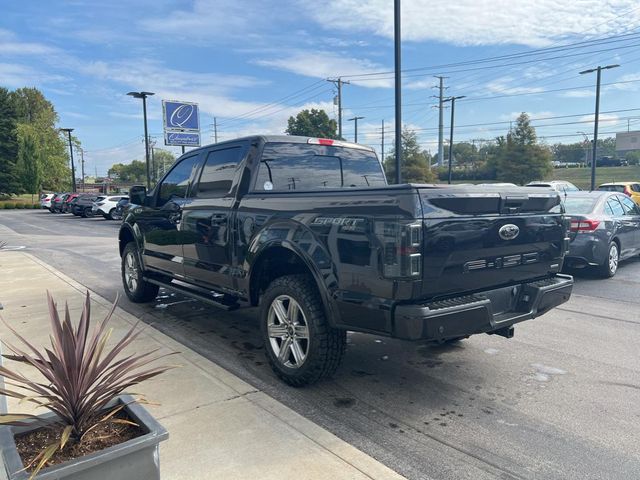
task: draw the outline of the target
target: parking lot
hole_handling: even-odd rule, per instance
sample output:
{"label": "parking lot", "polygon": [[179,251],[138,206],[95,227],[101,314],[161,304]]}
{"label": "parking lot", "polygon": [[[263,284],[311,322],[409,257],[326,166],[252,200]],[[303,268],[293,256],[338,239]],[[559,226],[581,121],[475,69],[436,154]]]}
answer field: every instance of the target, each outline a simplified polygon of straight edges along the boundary
{"label": "parking lot", "polygon": [[[639,299],[640,258],[624,262],[614,278],[603,281],[588,273],[578,272],[572,300],[541,318],[517,326],[514,339],[480,335],[451,346],[430,346],[359,334],[350,334],[348,352],[336,378],[305,389],[292,389],[276,379],[265,360],[254,308],[228,313],[163,290],[154,304],[135,305],[120,297],[122,307],[297,411],[410,479],[441,478],[566,478],[640,478],[640,454],[638,426],[640,419],[640,332]],[[53,215],[46,211],[4,211],[0,213],[0,238],[13,247],[24,246],[29,252],[111,300],[121,291],[117,241],[118,223],[99,218],[83,219],[69,215]]]}

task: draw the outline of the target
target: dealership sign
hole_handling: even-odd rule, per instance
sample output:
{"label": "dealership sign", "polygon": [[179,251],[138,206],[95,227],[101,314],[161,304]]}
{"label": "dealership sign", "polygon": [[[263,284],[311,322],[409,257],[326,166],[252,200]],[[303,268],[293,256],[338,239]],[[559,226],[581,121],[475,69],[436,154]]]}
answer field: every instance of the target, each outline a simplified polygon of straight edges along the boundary
{"label": "dealership sign", "polygon": [[165,136],[165,145],[178,146],[200,146],[200,129],[198,105],[196,103],[177,101],[163,100],[163,123]]}

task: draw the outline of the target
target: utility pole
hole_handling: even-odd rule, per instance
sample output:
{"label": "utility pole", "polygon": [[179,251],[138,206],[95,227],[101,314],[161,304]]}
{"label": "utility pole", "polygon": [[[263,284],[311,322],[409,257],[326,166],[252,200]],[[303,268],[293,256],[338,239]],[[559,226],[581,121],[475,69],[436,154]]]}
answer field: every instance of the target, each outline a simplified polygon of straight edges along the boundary
{"label": "utility pole", "polygon": [[85,189],[85,174],[84,167],[85,163],[84,158],[84,151],[81,147],[80,149],[81,157],[81,164],[82,184],[82,190],[84,193]]}
{"label": "utility pole", "polygon": [[591,191],[595,190],[595,179],[596,175],[597,153],[598,130],[599,116],[600,91],[601,83],[601,74],[602,70],[615,68],[621,66],[617,64],[603,66],[598,66],[595,68],[579,72],[580,75],[597,72],[596,95],[594,126],[594,131],[592,151],[591,174]]}
{"label": "utility pole", "polygon": [[59,130],[66,132],[68,135],[68,141],[69,145],[70,155],[72,174],[72,191],[76,193],[76,187],[75,170],[72,144],[71,133],[74,129],[72,128],[63,128]]}
{"label": "utility pole", "polygon": [[384,143],[385,137],[385,132],[384,119],[382,120],[381,135],[381,160],[384,164],[384,159],[385,141]]}
{"label": "utility pole", "polygon": [[439,113],[438,148],[438,164],[442,166],[444,159],[444,89],[445,91],[444,83],[444,79],[449,77],[439,76],[434,77],[439,79]]}
{"label": "utility pole", "polygon": [[401,184],[402,136],[402,116],[401,93],[401,0],[394,0],[394,52],[395,84],[395,176],[396,184]]}
{"label": "utility pole", "polygon": [[355,128],[354,143],[358,143],[358,120],[366,118],[362,116],[358,116],[348,119],[348,121],[354,121],[355,123]]}
{"label": "utility pole", "polygon": [[218,118],[214,117],[214,121],[213,125],[214,129],[214,143],[218,143],[217,123],[217,119]]}
{"label": "utility pole", "polygon": [[449,148],[448,171],[448,184],[451,184],[452,178],[452,166],[453,144],[454,124],[455,104],[455,100],[464,98],[467,96],[453,96],[443,100],[446,102],[451,102],[451,116],[450,135]]}
{"label": "utility pole", "polygon": [[335,79],[328,79],[326,80],[336,85],[337,89],[338,113],[338,135],[342,140],[342,85],[351,83],[348,81],[344,81],[339,77]]}

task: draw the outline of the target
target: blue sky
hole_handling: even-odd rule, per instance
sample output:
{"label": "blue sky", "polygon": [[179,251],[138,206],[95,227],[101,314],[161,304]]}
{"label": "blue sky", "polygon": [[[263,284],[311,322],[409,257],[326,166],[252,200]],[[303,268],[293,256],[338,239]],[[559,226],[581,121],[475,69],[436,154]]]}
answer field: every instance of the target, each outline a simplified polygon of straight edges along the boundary
{"label": "blue sky", "polygon": [[[352,83],[343,88],[344,119],[357,115],[366,117],[359,122],[359,140],[379,149],[381,120],[388,126],[387,145],[393,140],[393,80],[387,72],[393,69],[393,17],[391,0],[279,0],[137,0],[100,2],[87,0],[18,2],[3,0],[0,21],[0,85],[10,88],[35,85],[56,105],[62,127],[72,127],[84,146],[87,172],[105,174],[111,164],[144,158],[141,103],[125,94],[133,89],[156,92],[149,102],[149,130],[162,148],[161,99],[199,102],[204,142],[211,143],[213,116],[218,117],[220,141],[251,133],[282,133],[288,117],[303,108],[320,107],[335,117],[334,88],[325,78],[343,76]],[[417,130],[423,147],[435,153],[438,123],[433,74],[446,74],[447,95],[467,95],[456,104],[456,140],[489,139],[507,132],[510,122],[523,110],[536,119],[539,135],[549,143],[579,141],[581,130],[591,135],[595,75],[581,76],[577,72],[601,64],[620,63],[621,67],[603,73],[602,112],[601,132],[640,128],[640,6],[636,0],[492,0],[403,0],[404,123]],[[344,121],[344,136],[353,139],[353,122]],[[526,55],[478,63],[480,59],[522,53]],[[539,51],[586,41],[569,49]]]}

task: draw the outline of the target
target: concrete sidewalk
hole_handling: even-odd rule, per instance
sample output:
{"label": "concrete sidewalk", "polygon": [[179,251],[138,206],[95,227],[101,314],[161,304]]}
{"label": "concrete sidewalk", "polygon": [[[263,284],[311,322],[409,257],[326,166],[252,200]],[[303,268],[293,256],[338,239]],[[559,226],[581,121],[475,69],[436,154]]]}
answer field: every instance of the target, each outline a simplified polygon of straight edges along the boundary
{"label": "concrete sidewalk", "polygon": [[[144,333],[132,344],[131,350],[145,351],[157,348],[167,352],[174,351],[182,352],[166,361],[182,365],[135,388],[136,392],[161,405],[146,407],[169,432],[169,440],[161,444],[161,470],[163,479],[355,479],[399,479],[403,478],[377,461],[191,350],[152,328],[147,326]],[[68,301],[73,321],[78,320],[87,288],[25,252],[0,251],[0,302],[4,307],[0,314],[15,328],[37,346],[48,344],[49,326],[46,289],[52,293],[60,310]],[[111,322],[116,340],[138,319],[118,307]],[[104,318],[110,307],[109,302],[92,292],[92,318],[94,322]],[[9,412],[26,411],[24,406],[9,398]],[[8,332],[0,326],[0,340],[13,340]],[[9,367],[16,367],[15,363],[5,362]],[[4,472],[0,467],[0,480]]]}

